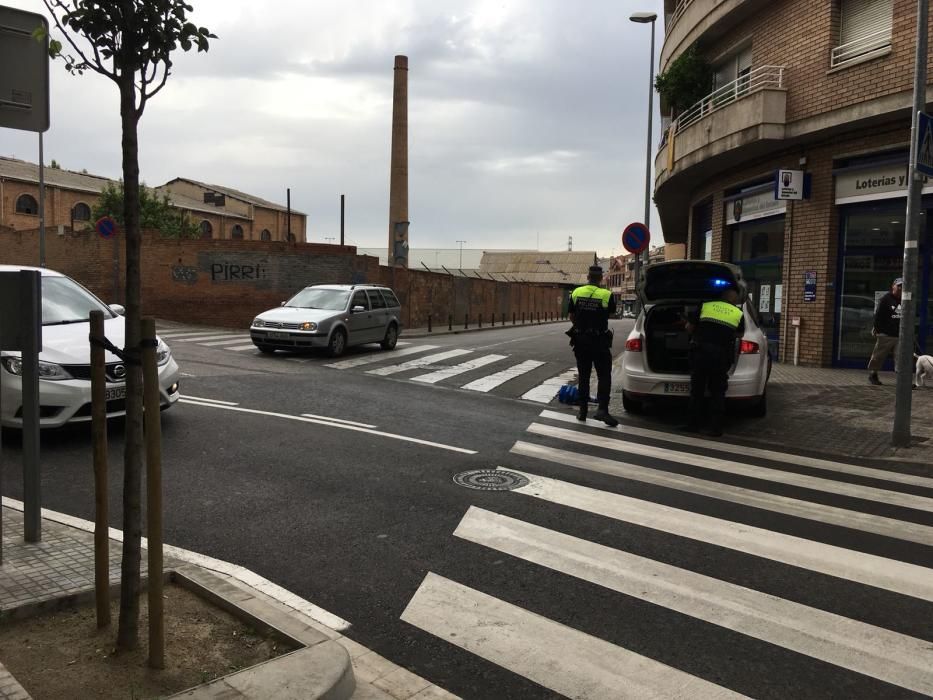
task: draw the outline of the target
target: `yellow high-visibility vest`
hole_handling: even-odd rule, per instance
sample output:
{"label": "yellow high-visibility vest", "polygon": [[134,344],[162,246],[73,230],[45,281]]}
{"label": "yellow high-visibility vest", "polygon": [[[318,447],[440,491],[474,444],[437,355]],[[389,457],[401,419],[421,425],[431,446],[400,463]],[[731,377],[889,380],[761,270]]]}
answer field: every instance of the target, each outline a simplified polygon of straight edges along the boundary
{"label": "yellow high-visibility vest", "polygon": [[612,294],[610,290],[592,285],[584,285],[574,289],[571,296],[572,300],[575,302],[580,298],[592,298],[600,301],[602,308],[607,309],[612,296]]}
{"label": "yellow high-visibility vest", "polygon": [[743,312],[739,307],[724,301],[713,301],[711,302],[706,302],[702,305],[700,313],[700,322],[707,321],[726,326],[734,330],[738,328],[743,318]]}

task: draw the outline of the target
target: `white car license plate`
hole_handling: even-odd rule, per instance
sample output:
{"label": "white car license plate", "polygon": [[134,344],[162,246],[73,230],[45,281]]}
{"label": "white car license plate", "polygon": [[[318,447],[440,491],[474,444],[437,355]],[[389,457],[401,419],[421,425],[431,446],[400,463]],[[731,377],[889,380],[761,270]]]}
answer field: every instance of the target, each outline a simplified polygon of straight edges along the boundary
{"label": "white car license plate", "polygon": [[664,382],[664,392],[668,394],[690,394],[690,382]]}
{"label": "white car license plate", "polygon": [[123,399],[126,397],[126,386],[117,386],[115,387],[110,387],[105,389],[105,400],[109,401]]}
{"label": "white car license plate", "polygon": [[270,331],[268,334],[268,337],[274,339],[289,339],[289,333],[285,332]]}

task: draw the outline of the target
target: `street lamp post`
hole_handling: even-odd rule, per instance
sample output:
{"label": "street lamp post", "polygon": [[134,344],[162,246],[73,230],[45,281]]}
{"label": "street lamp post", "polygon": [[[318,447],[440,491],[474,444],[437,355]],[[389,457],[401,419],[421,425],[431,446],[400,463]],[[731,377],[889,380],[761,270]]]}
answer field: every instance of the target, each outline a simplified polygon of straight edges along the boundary
{"label": "street lamp post", "polygon": [[[650,229],[651,176],[651,160],[653,125],[654,64],[655,60],[655,22],[658,15],[648,12],[638,12],[630,15],[630,21],[642,24],[650,24],[651,39],[650,44],[649,83],[648,118],[646,156],[645,193],[644,204],[644,225]],[[636,288],[641,274],[642,254],[636,254],[634,272]],[[644,252],[646,262],[648,259],[648,250]],[[636,297],[635,305],[637,311],[638,301]]]}
{"label": "street lamp post", "polygon": [[468,241],[462,240],[457,240],[456,242],[460,244],[459,261],[459,265],[458,269],[462,270],[462,255],[463,245]]}

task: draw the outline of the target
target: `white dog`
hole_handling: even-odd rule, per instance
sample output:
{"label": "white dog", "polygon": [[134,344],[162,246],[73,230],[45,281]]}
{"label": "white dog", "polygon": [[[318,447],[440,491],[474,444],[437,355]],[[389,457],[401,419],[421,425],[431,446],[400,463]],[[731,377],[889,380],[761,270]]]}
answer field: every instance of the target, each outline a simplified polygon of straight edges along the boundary
{"label": "white dog", "polygon": [[933,385],[933,356],[927,355],[916,356],[916,370],[914,384],[917,386],[926,386],[926,380],[930,380]]}

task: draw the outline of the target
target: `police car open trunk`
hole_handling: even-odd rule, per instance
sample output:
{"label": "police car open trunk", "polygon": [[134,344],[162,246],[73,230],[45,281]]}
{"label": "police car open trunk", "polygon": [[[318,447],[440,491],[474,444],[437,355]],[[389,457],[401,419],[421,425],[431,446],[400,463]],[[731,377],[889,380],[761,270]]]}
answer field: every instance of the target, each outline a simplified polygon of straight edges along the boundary
{"label": "police car open trunk", "polygon": [[637,293],[644,309],[643,330],[645,359],[651,371],[664,374],[689,374],[689,335],[686,329],[686,320],[698,312],[703,302],[718,299],[724,290],[731,287],[739,292],[739,304],[745,301],[747,293],[740,268],[731,264],[711,261],[682,260],[654,264],[646,267],[637,288]]}

